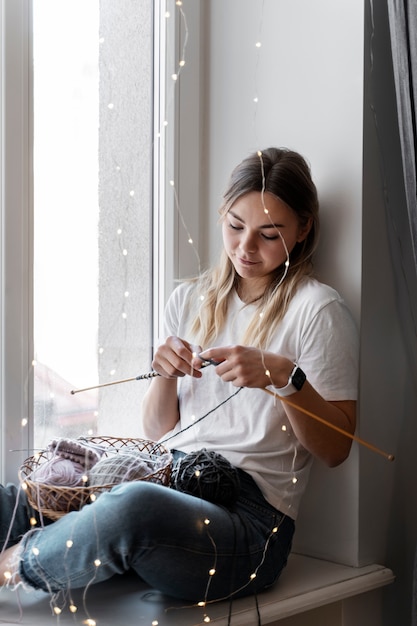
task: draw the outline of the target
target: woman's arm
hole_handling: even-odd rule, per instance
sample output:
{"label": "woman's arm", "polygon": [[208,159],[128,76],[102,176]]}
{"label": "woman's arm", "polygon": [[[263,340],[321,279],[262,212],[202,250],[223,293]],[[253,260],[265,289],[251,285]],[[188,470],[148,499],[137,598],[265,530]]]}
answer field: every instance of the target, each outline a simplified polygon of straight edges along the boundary
{"label": "woman's arm", "polygon": [[196,357],[200,346],[194,346],[177,337],[170,337],[156,350],[152,364],[153,369],[161,375],[152,380],[142,402],[142,423],[145,435],[153,440],[158,440],[174,427],[179,419],[179,413],[177,391],[177,378],[188,375],[198,378],[202,376],[200,370],[202,361]]}
{"label": "woman's arm", "polygon": [[[334,402],[326,401],[312,386],[307,380],[300,391],[288,396],[288,400],[299,408],[295,408],[283,401],[283,406],[296,436],[302,445],[314,455],[331,467],[336,466],[343,462],[349,454],[352,442],[351,438],[340,433],[316,420],[302,411],[304,409],[326,421],[351,434],[354,433],[356,422],[356,402],[349,400]],[[242,346],[229,346],[222,348],[214,348],[204,351],[202,357],[219,362],[215,372],[225,381],[232,382],[235,386],[265,388],[272,384],[278,389],[286,386],[294,365],[291,360],[276,354]]]}

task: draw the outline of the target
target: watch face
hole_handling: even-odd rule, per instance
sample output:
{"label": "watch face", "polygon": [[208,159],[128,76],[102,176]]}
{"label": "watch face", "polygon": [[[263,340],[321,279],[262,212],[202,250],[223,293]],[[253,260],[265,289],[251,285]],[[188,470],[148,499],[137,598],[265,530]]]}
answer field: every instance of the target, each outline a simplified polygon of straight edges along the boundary
{"label": "watch face", "polygon": [[297,390],[301,389],[306,379],[306,376],[304,372],[298,367],[297,368],[292,376],[291,381],[294,386]]}

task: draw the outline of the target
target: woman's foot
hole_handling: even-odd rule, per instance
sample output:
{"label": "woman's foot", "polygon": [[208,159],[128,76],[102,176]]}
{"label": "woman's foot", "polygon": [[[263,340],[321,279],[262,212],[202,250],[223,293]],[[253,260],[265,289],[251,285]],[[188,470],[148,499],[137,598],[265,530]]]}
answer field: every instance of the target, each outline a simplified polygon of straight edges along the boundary
{"label": "woman's foot", "polygon": [[19,559],[18,554],[20,543],[13,546],[0,553],[0,586],[10,584],[16,584],[20,582],[20,578],[18,574],[18,565]]}

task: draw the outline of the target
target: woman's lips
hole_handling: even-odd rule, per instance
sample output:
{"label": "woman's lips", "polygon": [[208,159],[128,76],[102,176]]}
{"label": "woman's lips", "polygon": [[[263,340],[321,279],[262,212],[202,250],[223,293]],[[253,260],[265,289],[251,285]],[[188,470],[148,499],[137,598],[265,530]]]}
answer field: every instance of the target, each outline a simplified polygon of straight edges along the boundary
{"label": "woman's lips", "polygon": [[256,262],[241,258],[238,258],[239,263],[242,265],[247,266],[251,266],[256,265]]}

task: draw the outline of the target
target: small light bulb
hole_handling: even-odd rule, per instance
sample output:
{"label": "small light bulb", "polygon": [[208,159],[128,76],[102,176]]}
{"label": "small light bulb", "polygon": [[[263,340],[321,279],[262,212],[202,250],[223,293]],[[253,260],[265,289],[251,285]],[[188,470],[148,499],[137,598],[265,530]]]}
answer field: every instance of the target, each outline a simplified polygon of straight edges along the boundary
{"label": "small light bulb", "polygon": [[70,612],[72,613],[76,613],[77,611],[77,607],[75,605],[71,604],[69,607]]}
{"label": "small light bulb", "polygon": [[114,105],[113,103],[109,103],[108,106],[108,107],[110,110],[114,109]]}
{"label": "small light bulb", "polygon": [[256,42],[255,46],[258,48],[260,48],[262,46],[261,42],[257,41],[259,42]]}
{"label": "small light bulb", "polygon": [[98,559],[97,558],[94,562],[94,564],[97,568],[98,567],[101,565],[101,561]]}
{"label": "small light bulb", "polygon": [[36,556],[40,555],[39,554],[39,549],[35,547],[32,549],[32,553]]}
{"label": "small light bulb", "polygon": [[23,427],[27,426],[28,422],[28,419],[27,418],[23,418],[21,421],[21,426]]}
{"label": "small light bulb", "polygon": [[71,548],[73,545],[73,541],[71,540],[67,540],[66,544],[67,548]]}
{"label": "small light bulb", "polygon": [[176,81],[178,78],[178,74],[175,73],[171,75],[172,80]]}
{"label": "small light bulb", "polygon": [[212,576],[216,573],[216,570],[213,568],[209,570],[209,575]]}
{"label": "small light bulb", "polygon": [[53,610],[56,615],[60,615],[62,611],[60,608],[55,606],[53,609]]}

